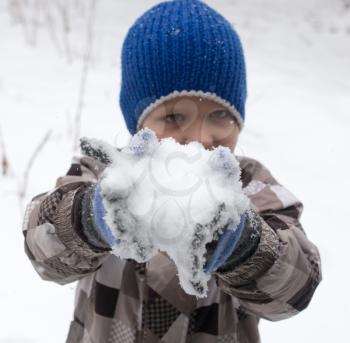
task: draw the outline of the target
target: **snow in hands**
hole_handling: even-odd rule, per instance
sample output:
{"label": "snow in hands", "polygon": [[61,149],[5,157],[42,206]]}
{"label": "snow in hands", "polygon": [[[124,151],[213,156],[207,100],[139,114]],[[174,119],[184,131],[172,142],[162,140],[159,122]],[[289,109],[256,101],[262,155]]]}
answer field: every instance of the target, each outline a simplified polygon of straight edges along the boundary
{"label": "snow in hands", "polygon": [[186,293],[201,297],[207,294],[207,284],[211,276],[204,271],[206,250],[206,245],[219,237],[223,230],[229,223],[233,231],[239,223],[240,217],[249,207],[249,200],[243,193],[238,162],[229,148],[220,146],[213,150],[207,150],[197,141],[182,146],[172,138],[158,139],[153,131],[147,128],[141,130],[133,136],[128,146],[119,151],[107,143],[98,140],[83,138],[81,145],[83,153],[98,159],[107,165],[99,181],[106,213],[105,220],[118,242],[113,248],[113,253],[122,258],[130,258],[140,262],[146,262],[160,251],[167,253],[177,266],[179,281]]}

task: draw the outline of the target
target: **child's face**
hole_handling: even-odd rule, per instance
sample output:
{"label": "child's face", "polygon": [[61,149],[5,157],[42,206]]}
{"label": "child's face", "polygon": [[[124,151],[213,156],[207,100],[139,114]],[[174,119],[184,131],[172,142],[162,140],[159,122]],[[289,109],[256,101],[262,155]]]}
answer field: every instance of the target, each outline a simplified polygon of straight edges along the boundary
{"label": "child's face", "polygon": [[234,151],[238,139],[239,131],[238,125],[230,112],[221,105],[214,101],[207,99],[194,96],[180,96],[173,99],[169,100],[159,105],[152,111],[148,115],[141,125],[141,128],[148,127],[154,131],[159,139],[163,138],[172,137],[179,143],[184,144],[193,141],[201,142],[207,150],[220,145],[227,147]]}

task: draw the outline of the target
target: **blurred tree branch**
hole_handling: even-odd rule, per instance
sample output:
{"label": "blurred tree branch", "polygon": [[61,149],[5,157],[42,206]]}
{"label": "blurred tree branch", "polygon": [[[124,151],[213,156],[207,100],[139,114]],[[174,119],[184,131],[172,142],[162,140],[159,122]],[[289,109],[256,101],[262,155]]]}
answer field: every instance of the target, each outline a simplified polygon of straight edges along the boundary
{"label": "blurred tree branch", "polygon": [[32,154],[27,163],[25,170],[24,170],[22,182],[21,182],[17,192],[19,199],[20,207],[21,211],[23,207],[23,202],[26,196],[29,177],[30,171],[34,163],[49,140],[51,136],[52,132],[52,128],[46,132],[46,133],[42,139],[38,144]]}
{"label": "blurred tree branch", "polygon": [[[77,0],[73,1],[69,0],[8,0],[8,8],[15,24],[20,24],[23,28],[26,42],[31,45],[36,45],[38,30],[42,27],[46,28],[53,43],[59,53],[64,52],[68,63],[72,62],[75,55],[82,57],[82,68],[79,85],[77,102],[73,122],[73,151],[78,148],[82,115],[83,111],[86,88],[92,54],[95,16],[97,0]],[[82,20],[83,25],[85,25],[85,45],[80,47],[72,44],[72,40],[70,37],[73,23],[77,26],[77,20],[72,21],[72,18]],[[82,41],[79,38],[78,42]]]}
{"label": "blurred tree branch", "polygon": [[5,147],[5,143],[3,135],[1,125],[0,128],[0,147],[1,165],[1,174],[4,176],[8,176],[9,172],[9,161],[7,156]]}
{"label": "blurred tree branch", "polygon": [[68,63],[73,62],[74,57],[82,55],[81,51],[82,47],[72,44],[73,25],[77,28],[76,33],[79,32],[79,25],[84,24],[90,19],[86,17],[91,7],[89,1],[83,0],[7,0],[8,10],[13,20],[14,24],[22,26],[26,43],[32,46],[36,46],[38,42],[38,38],[39,30],[43,28],[47,29],[49,36],[54,46],[59,54],[64,53]]}
{"label": "blurred tree branch", "polygon": [[93,27],[95,15],[96,5],[97,0],[90,0],[90,8],[89,15],[87,23],[86,32],[86,46],[85,53],[83,57],[83,67],[81,75],[79,91],[78,100],[76,111],[74,124],[75,132],[73,143],[73,151],[77,150],[79,142],[81,122],[82,113],[84,104],[84,100],[88,75],[91,58],[92,53],[93,39]]}

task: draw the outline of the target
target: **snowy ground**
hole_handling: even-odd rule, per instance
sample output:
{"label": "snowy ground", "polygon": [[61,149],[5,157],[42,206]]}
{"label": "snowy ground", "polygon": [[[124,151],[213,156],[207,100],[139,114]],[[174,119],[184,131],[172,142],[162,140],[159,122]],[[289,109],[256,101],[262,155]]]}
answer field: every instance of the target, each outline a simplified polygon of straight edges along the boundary
{"label": "snowy ground", "polygon": [[[324,279],[308,309],[294,318],[276,323],[261,321],[261,331],[263,342],[301,342],[345,341],[350,313],[349,286],[347,245],[350,239],[346,217],[349,186],[348,172],[350,164],[347,151],[350,147],[346,132],[349,128],[350,90],[350,10],[342,10],[342,0],[244,0],[210,0],[206,2],[226,15],[235,25],[242,38],[247,57],[249,96],[246,113],[246,127],[241,136],[237,152],[261,160],[270,169],[277,179],[303,201],[305,206],[302,222],[310,239],[318,245],[322,255]],[[11,166],[11,175],[6,178],[0,177],[0,203],[3,232],[0,259],[3,280],[0,287],[1,325],[0,342],[55,343],[63,342],[72,316],[74,285],[60,286],[40,280],[24,254],[21,227],[23,208],[19,203],[17,193],[23,179],[23,175],[31,155],[48,130],[53,130],[50,138],[30,170],[25,203],[34,195],[52,188],[57,177],[65,173],[71,160],[74,133],[72,129],[77,105],[82,62],[81,58],[75,58],[69,64],[63,52],[63,39],[59,35],[54,40],[46,26],[39,26],[36,45],[28,45],[22,25],[16,24],[6,5],[11,1],[0,0],[0,125]],[[118,106],[119,82],[120,78],[119,61],[121,43],[127,29],[138,16],[158,1],[148,0],[138,1],[97,0],[91,67],[88,74],[81,130],[82,135],[98,137],[121,146],[129,139]],[[83,50],[85,18],[75,17],[69,38],[72,49]]]}

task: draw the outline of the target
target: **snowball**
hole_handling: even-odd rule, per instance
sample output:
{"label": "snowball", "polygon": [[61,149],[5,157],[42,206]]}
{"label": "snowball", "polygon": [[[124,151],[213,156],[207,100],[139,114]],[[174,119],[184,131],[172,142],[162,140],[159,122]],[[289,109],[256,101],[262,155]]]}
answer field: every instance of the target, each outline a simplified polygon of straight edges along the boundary
{"label": "snowball", "polygon": [[[159,251],[166,252],[176,265],[181,286],[187,293],[202,297],[207,294],[210,275],[204,272],[206,245],[217,238],[227,224],[232,223],[234,229],[239,223],[241,214],[247,210],[249,201],[242,189],[239,164],[230,149],[221,146],[213,150],[206,150],[203,145],[197,142],[181,145],[172,138],[166,138],[159,141],[151,129],[142,129],[134,136],[129,145],[120,151],[113,149],[113,156],[109,157],[110,164],[103,172],[100,183],[106,214],[105,220],[120,243],[113,247],[112,253],[122,258],[130,258],[140,262],[146,262]],[[107,155],[111,152],[111,147],[106,144],[105,150]],[[99,150],[102,143],[98,141]]]}

